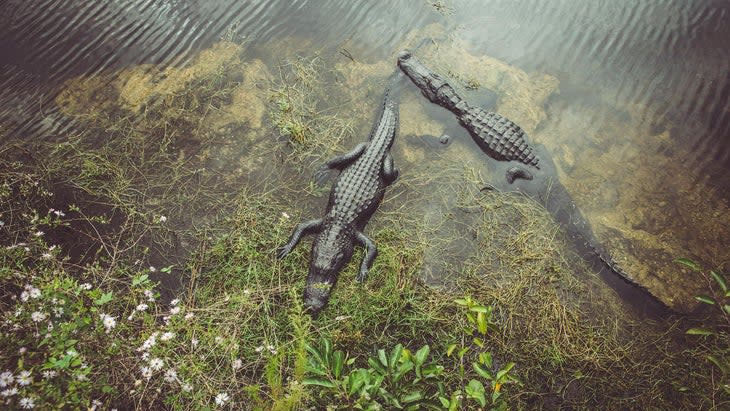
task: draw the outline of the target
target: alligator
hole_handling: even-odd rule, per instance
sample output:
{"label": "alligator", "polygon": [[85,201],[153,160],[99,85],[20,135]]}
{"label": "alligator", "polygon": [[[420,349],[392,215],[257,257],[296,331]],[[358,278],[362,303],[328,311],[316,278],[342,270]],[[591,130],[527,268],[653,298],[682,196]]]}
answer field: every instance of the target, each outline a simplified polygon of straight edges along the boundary
{"label": "alligator", "polygon": [[[631,275],[625,272],[596,238],[590,225],[558,178],[556,167],[547,149],[541,144],[528,143],[528,137],[518,125],[501,116],[470,105],[440,76],[427,68],[407,51],[399,53],[398,65],[429,100],[447,109],[456,115],[460,123],[488,156],[498,161],[490,167],[505,175],[505,179],[487,187],[505,191],[517,191],[528,196],[544,206],[563,228],[568,238],[582,257],[590,263],[599,273],[604,274],[606,269],[615,275],[602,277],[615,289],[620,289],[623,295],[632,295],[638,290],[653,297],[644,287],[636,283]],[[661,312],[666,307],[654,297],[639,309],[646,312]],[[616,276],[623,280],[616,282]]]}
{"label": "alligator", "polygon": [[496,113],[486,111],[478,107],[471,106],[440,76],[427,68],[408,51],[402,51],[398,57],[398,65],[405,73],[420,89],[423,95],[433,102],[447,109],[456,115],[460,123],[467,129],[474,140],[488,155],[498,160],[513,160],[539,169],[539,159],[528,142],[526,135],[520,127],[508,119]]}
{"label": "alligator", "polygon": [[340,271],[352,258],[355,243],[364,247],[366,252],[361,264],[356,280],[360,282],[364,281],[378,253],[375,243],[362,232],[383,199],[385,188],[397,179],[399,171],[395,168],[390,150],[397,133],[398,123],[398,104],[390,97],[390,87],[386,92],[378,118],[373,127],[367,142],[360,143],[350,152],[332,159],[325,163],[314,176],[317,180],[332,169],[340,172],[331,190],[325,217],[301,223],[294,231],[287,244],[279,249],[278,258],[285,258],[305,235],[317,234],[312,246],[311,258],[304,296],[305,306],[312,316],[317,316],[327,303]]}

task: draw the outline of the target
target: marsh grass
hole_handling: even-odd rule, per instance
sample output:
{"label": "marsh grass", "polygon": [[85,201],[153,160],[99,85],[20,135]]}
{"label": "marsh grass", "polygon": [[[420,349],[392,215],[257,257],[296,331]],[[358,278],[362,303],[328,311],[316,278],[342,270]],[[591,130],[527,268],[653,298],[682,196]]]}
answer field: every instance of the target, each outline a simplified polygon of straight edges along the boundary
{"label": "marsh grass", "polygon": [[[300,211],[299,203],[316,203],[318,192],[299,175],[270,184],[231,180],[224,169],[213,168],[206,153],[224,137],[209,125],[209,116],[229,100],[240,80],[223,69],[186,85],[183,91],[149,102],[137,116],[121,108],[79,118],[85,127],[59,144],[6,143],[2,149],[0,193],[1,216],[0,283],[0,372],[11,372],[14,381],[3,386],[3,405],[18,409],[21,399],[31,400],[37,408],[258,409],[347,408],[325,392],[302,383],[307,375],[308,347],[324,337],[353,359],[352,367],[367,367],[370,355],[402,344],[412,351],[429,344],[432,360],[446,367],[440,382],[452,392],[477,377],[471,366],[479,349],[491,352],[496,370],[512,361],[519,382],[504,389],[504,399],[515,409],[555,408],[642,409],[722,408],[727,402],[706,354],[729,349],[721,334],[687,345],[680,323],[645,324],[631,319],[610,293],[600,292],[600,281],[576,260],[547,213],[533,202],[515,194],[479,191],[478,176],[463,167],[443,168],[447,177],[433,173],[405,174],[391,190],[367,230],[381,251],[366,282],[354,282],[361,251],[341,274],[328,308],[315,321],[303,312],[301,298],[309,257],[307,240],[284,260],[275,259],[275,251],[310,210]],[[352,125],[332,108],[318,107],[323,98],[321,61],[301,59],[283,67],[269,107],[270,135],[285,133],[292,147],[279,149],[289,156],[288,170],[302,170],[330,155],[351,132]],[[438,287],[428,286],[420,279],[425,260],[439,247],[454,239],[433,237],[438,230],[417,210],[432,186],[445,180],[456,182],[447,195],[454,207],[466,210],[472,218],[461,222],[478,248],[458,265],[446,266],[451,280]],[[467,295],[493,309],[490,328],[477,344],[462,306],[453,302]],[[32,378],[28,385],[16,382],[24,371]]]}

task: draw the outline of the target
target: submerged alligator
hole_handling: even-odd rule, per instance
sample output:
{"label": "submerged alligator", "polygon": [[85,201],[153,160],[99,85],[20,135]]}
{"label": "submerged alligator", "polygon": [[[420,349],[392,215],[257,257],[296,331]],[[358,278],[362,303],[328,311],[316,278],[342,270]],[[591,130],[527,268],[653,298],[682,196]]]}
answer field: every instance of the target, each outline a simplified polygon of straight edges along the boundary
{"label": "submerged alligator", "polygon": [[[495,113],[491,113],[477,107],[470,106],[442,77],[428,69],[406,50],[398,56],[398,65],[429,100],[447,109],[456,115],[461,125],[466,128],[471,136],[487,155],[499,161],[495,167],[505,175],[505,179],[494,184],[495,188],[502,190],[516,190],[534,199],[544,206],[563,227],[568,237],[582,257],[590,262],[598,271],[603,272],[602,268],[607,268],[623,280],[647,293],[646,289],[634,281],[615,261],[595,236],[590,225],[558,178],[556,168],[549,153],[543,145],[528,143],[528,137],[521,128],[511,121]],[[622,288],[622,292],[633,292],[621,282],[617,282],[614,278],[604,277],[614,288]],[[652,306],[646,310],[658,310]]]}
{"label": "submerged alligator", "polygon": [[390,96],[390,90],[387,89],[379,117],[373,127],[368,141],[360,144],[348,153],[331,159],[319,171],[317,177],[330,170],[339,170],[340,173],[331,190],[326,213],[323,218],[303,222],[294,231],[288,243],[280,249],[278,257],[285,258],[305,235],[318,234],[312,246],[312,254],[304,297],[305,307],[315,316],[325,306],[340,271],[352,258],[354,246],[356,242],[367,249],[357,277],[357,281],[364,281],[377,254],[377,248],[373,241],[364,234],[363,230],[383,199],[385,188],[397,179],[399,172],[394,166],[390,150],[396,136],[398,124],[398,105]]}

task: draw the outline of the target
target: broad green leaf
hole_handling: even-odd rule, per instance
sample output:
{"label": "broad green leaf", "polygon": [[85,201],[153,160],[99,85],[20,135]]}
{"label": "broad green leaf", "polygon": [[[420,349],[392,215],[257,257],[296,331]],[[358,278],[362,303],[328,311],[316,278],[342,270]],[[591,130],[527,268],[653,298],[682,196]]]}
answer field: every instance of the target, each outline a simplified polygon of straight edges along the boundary
{"label": "broad green leaf", "polygon": [[724,278],[719,274],[713,271],[710,271],[710,274],[718,285],[719,285],[723,292],[724,293],[728,291],[728,287],[726,282]]}
{"label": "broad green leaf", "polygon": [[502,381],[504,376],[509,373],[509,372],[515,365],[515,363],[511,362],[502,367],[502,369],[497,372],[496,379],[501,382]]}
{"label": "broad green leaf", "polygon": [[148,276],[147,274],[141,274],[143,275],[136,276],[133,278],[132,285],[135,286],[140,285],[147,282],[149,277]]}
{"label": "broad green leaf", "polygon": [[492,366],[492,359],[491,352],[483,352],[479,354],[479,362],[484,365],[485,365],[489,368],[493,367]]}
{"label": "broad green leaf", "polygon": [[708,336],[714,334],[712,331],[706,329],[698,328],[689,328],[685,333],[685,334],[692,335],[699,335]]}
{"label": "broad green leaf", "polygon": [[462,306],[467,306],[468,304],[467,300],[465,299],[458,299],[454,300],[455,303]]}
{"label": "broad green leaf", "polygon": [[475,363],[472,363],[474,370],[482,377],[488,380],[492,380],[494,378],[493,377],[490,372],[480,366],[478,363],[474,362]]}
{"label": "broad green leaf", "polygon": [[407,404],[408,403],[414,402],[419,400],[423,398],[423,394],[419,391],[415,391],[405,395],[401,397],[400,401]]}
{"label": "broad green leaf", "polygon": [[478,331],[482,334],[486,334],[487,332],[487,327],[488,327],[486,315],[484,312],[478,312],[477,315],[477,323]]}
{"label": "broad green leaf", "polygon": [[698,296],[693,297],[697,300],[706,304],[713,305],[715,304],[715,300],[710,297],[702,295],[698,295]]}
{"label": "broad green leaf", "polygon": [[97,299],[93,302],[97,305],[102,305],[112,300],[113,293],[112,292],[108,292],[108,293],[103,294]]}
{"label": "broad green leaf", "polygon": [[730,305],[726,304],[723,307],[724,311],[729,314],[730,314]]}
{"label": "broad green leaf", "polygon": [[388,374],[387,373],[387,369],[383,367],[383,365],[378,362],[379,361],[372,357],[371,356],[368,360],[368,364],[377,372],[382,375]]}
{"label": "broad green leaf", "polygon": [[388,365],[392,370],[397,365],[401,357],[402,351],[403,353],[403,348],[402,344],[399,344],[395,347],[394,347],[392,351],[389,360]]}
{"label": "broad green leaf", "polygon": [[680,264],[684,265],[690,268],[695,271],[701,271],[701,269],[700,265],[693,261],[687,258],[679,258],[674,261]]}
{"label": "broad green leaf", "polygon": [[441,404],[444,408],[448,408],[450,404],[450,402],[447,398],[440,396],[439,395],[439,400]]}
{"label": "broad green leaf", "polygon": [[319,378],[305,378],[302,380],[302,384],[307,385],[316,385],[330,388],[334,388],[336,386],[332,381]]}
{"label": "broad green leaf", "polygon": [[472,379],[469,383],[465,388],[465,392],[468,398],[471,398],[477,401],[482,407],[486,406],[485,390],[483,385],[480,381]]}
{"label": "broad green leaf", "polygon": [[429,345],[424,345],[423,347],[416,352],[415,357],[414,356],[417,365],[422,365],[428,356],[430,351],[430,349]]}
{"label": "broad green leaf", "polygon": [[477,305],[469,308],[470,311],[479,313],[483,313],[485,314],[489,312],[489,308],[481,305]]}
{"label": "broad green leaf", "polygon": [[378,352],[378,356],[379,360],[383,367],[388,368],[389,363],[384,349],[379,349]]}
{"label": "broad green leaf", "polygon": [[457,347],[457,344],[453,344],[449,345],[446,351],[448,357],[450,357],[453,352]]}
{"label": "broad green leaf", "polygon": [[344,356],[343,352],[338,350],[333,353],[333,373],[335,378],[338,379],[340,378],[343,367],[344,361]]}

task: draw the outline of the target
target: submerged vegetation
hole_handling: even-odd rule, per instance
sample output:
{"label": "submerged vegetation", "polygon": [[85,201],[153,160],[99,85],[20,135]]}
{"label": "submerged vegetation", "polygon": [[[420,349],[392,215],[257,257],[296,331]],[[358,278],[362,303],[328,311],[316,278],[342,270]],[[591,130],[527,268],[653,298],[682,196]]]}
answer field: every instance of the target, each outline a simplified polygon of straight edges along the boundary
{"label": "submerged vegetation", "polygon": [[[342,273],[328,307],[316,321],[303,312],[301,298],[309,255],[301,246],[285,261],[276,260],[274,249],[285,242],[295,220],[317,201],[306,177],[297,174],[371,121],[317,106],[323,99],[316,59],[284,63],[277,81],[250,76],[235,46],[218,46],[230,54],[205,70],[198,68],[179,78],[180,83],[131,105],[114,104],[122,94],[106,85],[90,94],[106,96],[98,111],[69,110],[81,131],[57,143],[6,143],[0,150],[0,316],[0,401],[8,408],[167,409],[458,409],[587,408],[722,409],[730,400],[727,391],[728,324],[649,323],[632,320],[609,293],[599,292],[596,277],[574,264],[555,224],[539,206],[520,196],[469,189],[474,185],[460,173],[459,203],[477,222],[468,228],[479,250],[453,269],[450,284],[432,288],[420,277],[434,240],[431,226],[404,207],[386,201],[369,231],[381,251],[365,284],[355,282],[356,262]],[[220,121],[242,92],[265,108],[270,124],[257,125],[257,114],[235,123]],[[405,174],[388,195],[416,203],[428,177]],[[222,146],[241,156],[235,163],[222,162]],[[279,174],[264,174],[263,167],[282,158]],[[712,335],[684,335],[690,329],[714,330]],[[279,133],[292,144],[281,144]]]}

